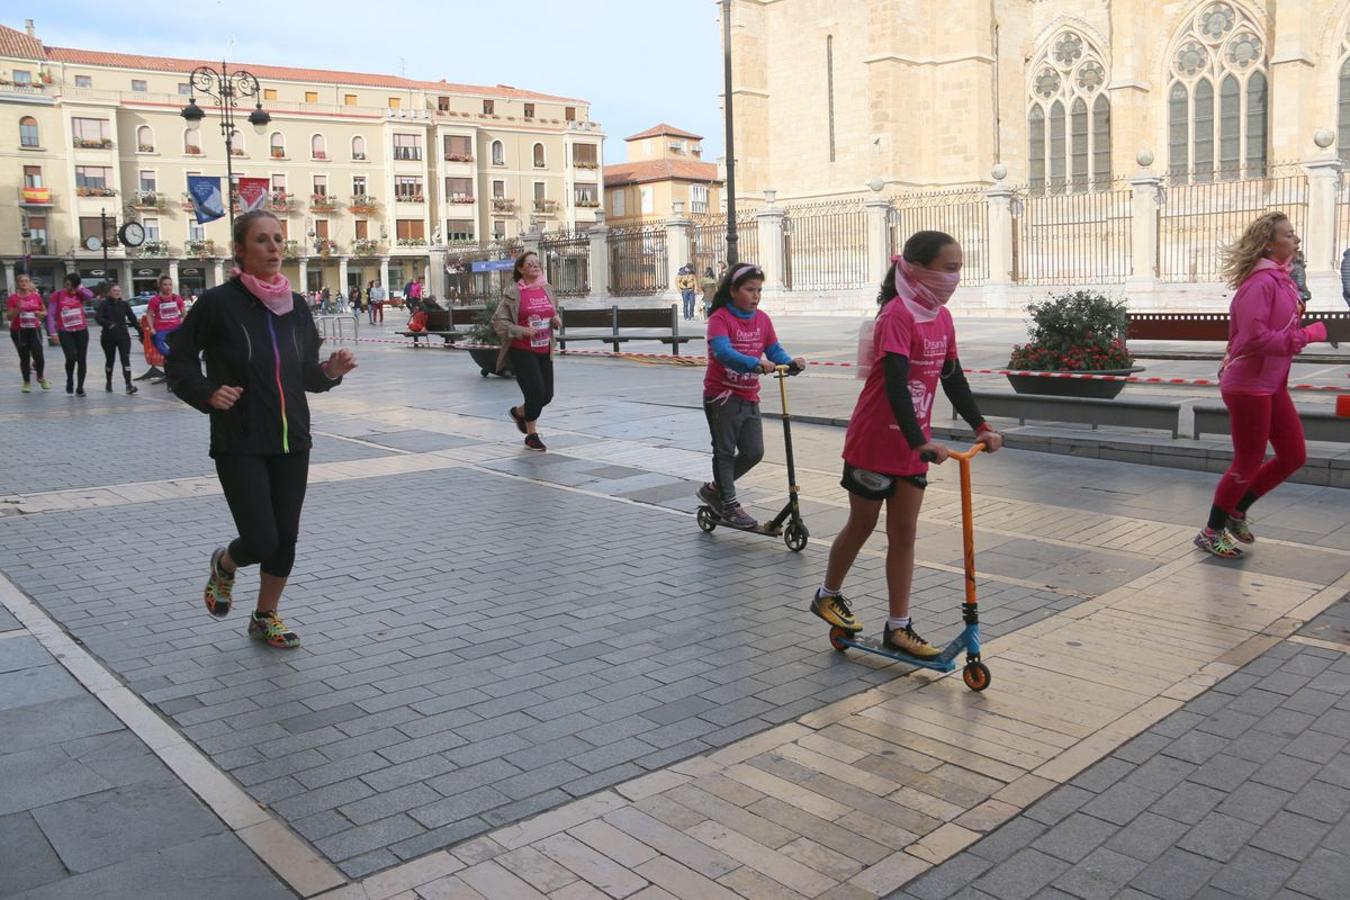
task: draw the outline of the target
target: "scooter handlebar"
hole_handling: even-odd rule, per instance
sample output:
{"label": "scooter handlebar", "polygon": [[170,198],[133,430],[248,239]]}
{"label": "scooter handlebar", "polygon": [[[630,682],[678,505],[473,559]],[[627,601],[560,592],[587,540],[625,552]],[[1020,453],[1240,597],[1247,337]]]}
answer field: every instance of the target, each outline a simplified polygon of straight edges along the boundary
{"label": "scooter handlebar", "polygon": [[794,365],[776,365],[775,372],[778,377],[793,376],[800,374],[804,369]]}
{"label": "scooter handlebar", "polygon": [[[950,450],[948,452],[949,457],[954,458],[968,460],[972,459],[978,454],[985,451],[986,447],[983,443],[976,443],[969,449],[964,451]],[[921,453],[921,460],[930,463],[936,461],[937,455],[932,451],[925,451]]]}

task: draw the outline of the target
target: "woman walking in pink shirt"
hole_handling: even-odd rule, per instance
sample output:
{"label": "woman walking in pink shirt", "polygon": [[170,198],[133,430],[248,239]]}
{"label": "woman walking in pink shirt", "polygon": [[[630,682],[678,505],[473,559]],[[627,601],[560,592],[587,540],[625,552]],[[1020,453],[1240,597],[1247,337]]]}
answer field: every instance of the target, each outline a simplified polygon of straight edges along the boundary
{"label": "woman walking in pink shirt", "polygon": [[[1245,515],[1252,504],[1305,464],[1306,452],[1303,428],[1287,385],[1292,359],[1308,343],[1327,339],[1325,324],[1318,322],[1302,327],[1300,294],[1288,268],[1301,243],[1285,213],[1269,212],[1250,223],[1238,242],[1224,251],[1223,270],[1228,285],[1237,289],[1230,306],[1230,337],[1220,376],[1220,391],[1230,416],[1234,459],[1216,488],[1208,522],[1193,541],[1198,548],[1224,559],[1238,559],[1244,555],[1238,544],[1251,544],[1255,539]],[[1264,460],[1267,442],[1274,448],[1274,457]]]}
{"label": "woman walking in pink shirt", "polygon": [[66,276],[63,289],[52,293],[48,300],[48,332],[57,335],[65,359],[66,393],[86,397],[84,386],[87,370],[87,353],[89,336],[84,306],[93,296],[89,289],[81,285],[80,275],[73,274]]}

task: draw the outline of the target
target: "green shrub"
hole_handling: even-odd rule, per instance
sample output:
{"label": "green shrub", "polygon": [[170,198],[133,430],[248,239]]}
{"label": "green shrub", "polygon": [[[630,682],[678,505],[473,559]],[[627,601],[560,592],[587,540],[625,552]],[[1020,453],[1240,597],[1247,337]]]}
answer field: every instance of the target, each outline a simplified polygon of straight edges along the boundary
{"label": "green shrub", "polygon": [[470,343],[494,346],[500,346],[500,338],[491,326],[491,321],[500,300],[496,298],[488,298],[484,304],[484,308],[479,312],[469,337]]}
{"label": "green shrub", "polygon": [[1014,346],[1008,368],[1018,370],[1049,371],[1072,371],[1128,368],[1134,364],[1125,342],[1126,327],[1125,304],[1112,301],[1099,292],[1082,290],[1052,296],[1047,302],[1031,304],[1027,344]]}

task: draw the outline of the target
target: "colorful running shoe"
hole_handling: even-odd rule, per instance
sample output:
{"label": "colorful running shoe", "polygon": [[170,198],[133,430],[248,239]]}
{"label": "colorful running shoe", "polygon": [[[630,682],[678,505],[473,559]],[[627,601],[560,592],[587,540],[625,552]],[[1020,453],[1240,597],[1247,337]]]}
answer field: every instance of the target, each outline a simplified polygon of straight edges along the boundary
{"label": "colorful running shoe", "polygon": [[941,654],[941,650],[930,644],[914,630],[911,624],[899,629],[893,629],[888,625],[884,628],[883,637],[883,645],[887,648],[920,658],[927,659],[935,658]]}
{"label": "colorful running shoe", "polygon": [[1225,559],[1240,559],[1245,555],[1227,531],[1217,532],[1204,528],[1196,536],[1193,543],[1196,547],[1217,557]]}
{"label": "colorful running shoe", "polygon": [[817,590],[810,604],[810,611],[830,625],[839,627],[856,633],[862,630],[862,625],[853,614],[848,600],[843,594],[823,595]]}
{"label": "colorful running shoe", "polygon": [[731,527],[748,530],[758,527],[757,521],[745,511],[739,503],[733,502],[720,511],[719,516],[723,523]]}
{"label": "colorful running shoe", "polygon": [[717,487],[711,482],[704,482],[697,491],[697,495],[701,501],[710,507],[716,512],[720,512],[722,505],[722,499],[721,494]]}
{"label": "colorful running shoe", "polygon": [[1251,530],[1249,520],[1244,516],[1240,518],[1235,516],[1230,516],[1226,529],[1229,535],[1239,543],[1251,545],[1255,540],[1255,536]]}
{"label": "colorful running shoe", "polygon": [[22,386],[22,393],[32,393],[32,387],[29,382],[24,382]]}
{"label": "colorful running shoe", "polygon": [[287,627],[282,619],[273,612],[261,613],[255,610],[251,615],[248,630],[249,637],[264,641],[270,646],[283,649],[292,649],[300,646],[300,640],[298,635]]}
{"label": "colorful running shoe", "polygon": [[542,440],[538,434],[528,434],[524,440],[524,445],[528,448],[537,451],[543,452],[547,449]]}
{"label": "colorful running shoe", "polygon": [[232,590],[235,580],[234,575],[226,572],[221,565],[221,561],[227,551],[224,547],[219,547],[212,554],[210,564],[210,574],[204,590],[204,604],[208,613],[216,618],[225,618],[230,612],[232,605]]}
{"label": "colorful running shoe", "polygon": [[39,379],[39,383],[41,387],[44,391],[50,389],[51,385],[50,381],[44,378]]}

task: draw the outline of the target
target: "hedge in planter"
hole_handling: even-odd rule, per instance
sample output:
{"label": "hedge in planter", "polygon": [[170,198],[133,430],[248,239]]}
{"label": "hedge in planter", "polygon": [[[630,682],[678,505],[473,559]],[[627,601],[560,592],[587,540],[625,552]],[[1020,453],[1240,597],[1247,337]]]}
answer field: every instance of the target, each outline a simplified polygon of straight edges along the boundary
{"label": "hedge in planter", "polygon": [[[1126,311],[1124,302],[1113,302],[1097,291],[1080,290],[1052,296],[1047,302],[1031,304],[1027,343],[1014,346],[1008,366],[1012,370],[1046,371],[1122,375],[1138,371],[1126,345]],[[1114,398],[1123,388],[1126,382],[1056,379],[1039,376],[1009,376],[1010,383],[1018,393],[1057,394]]]}

